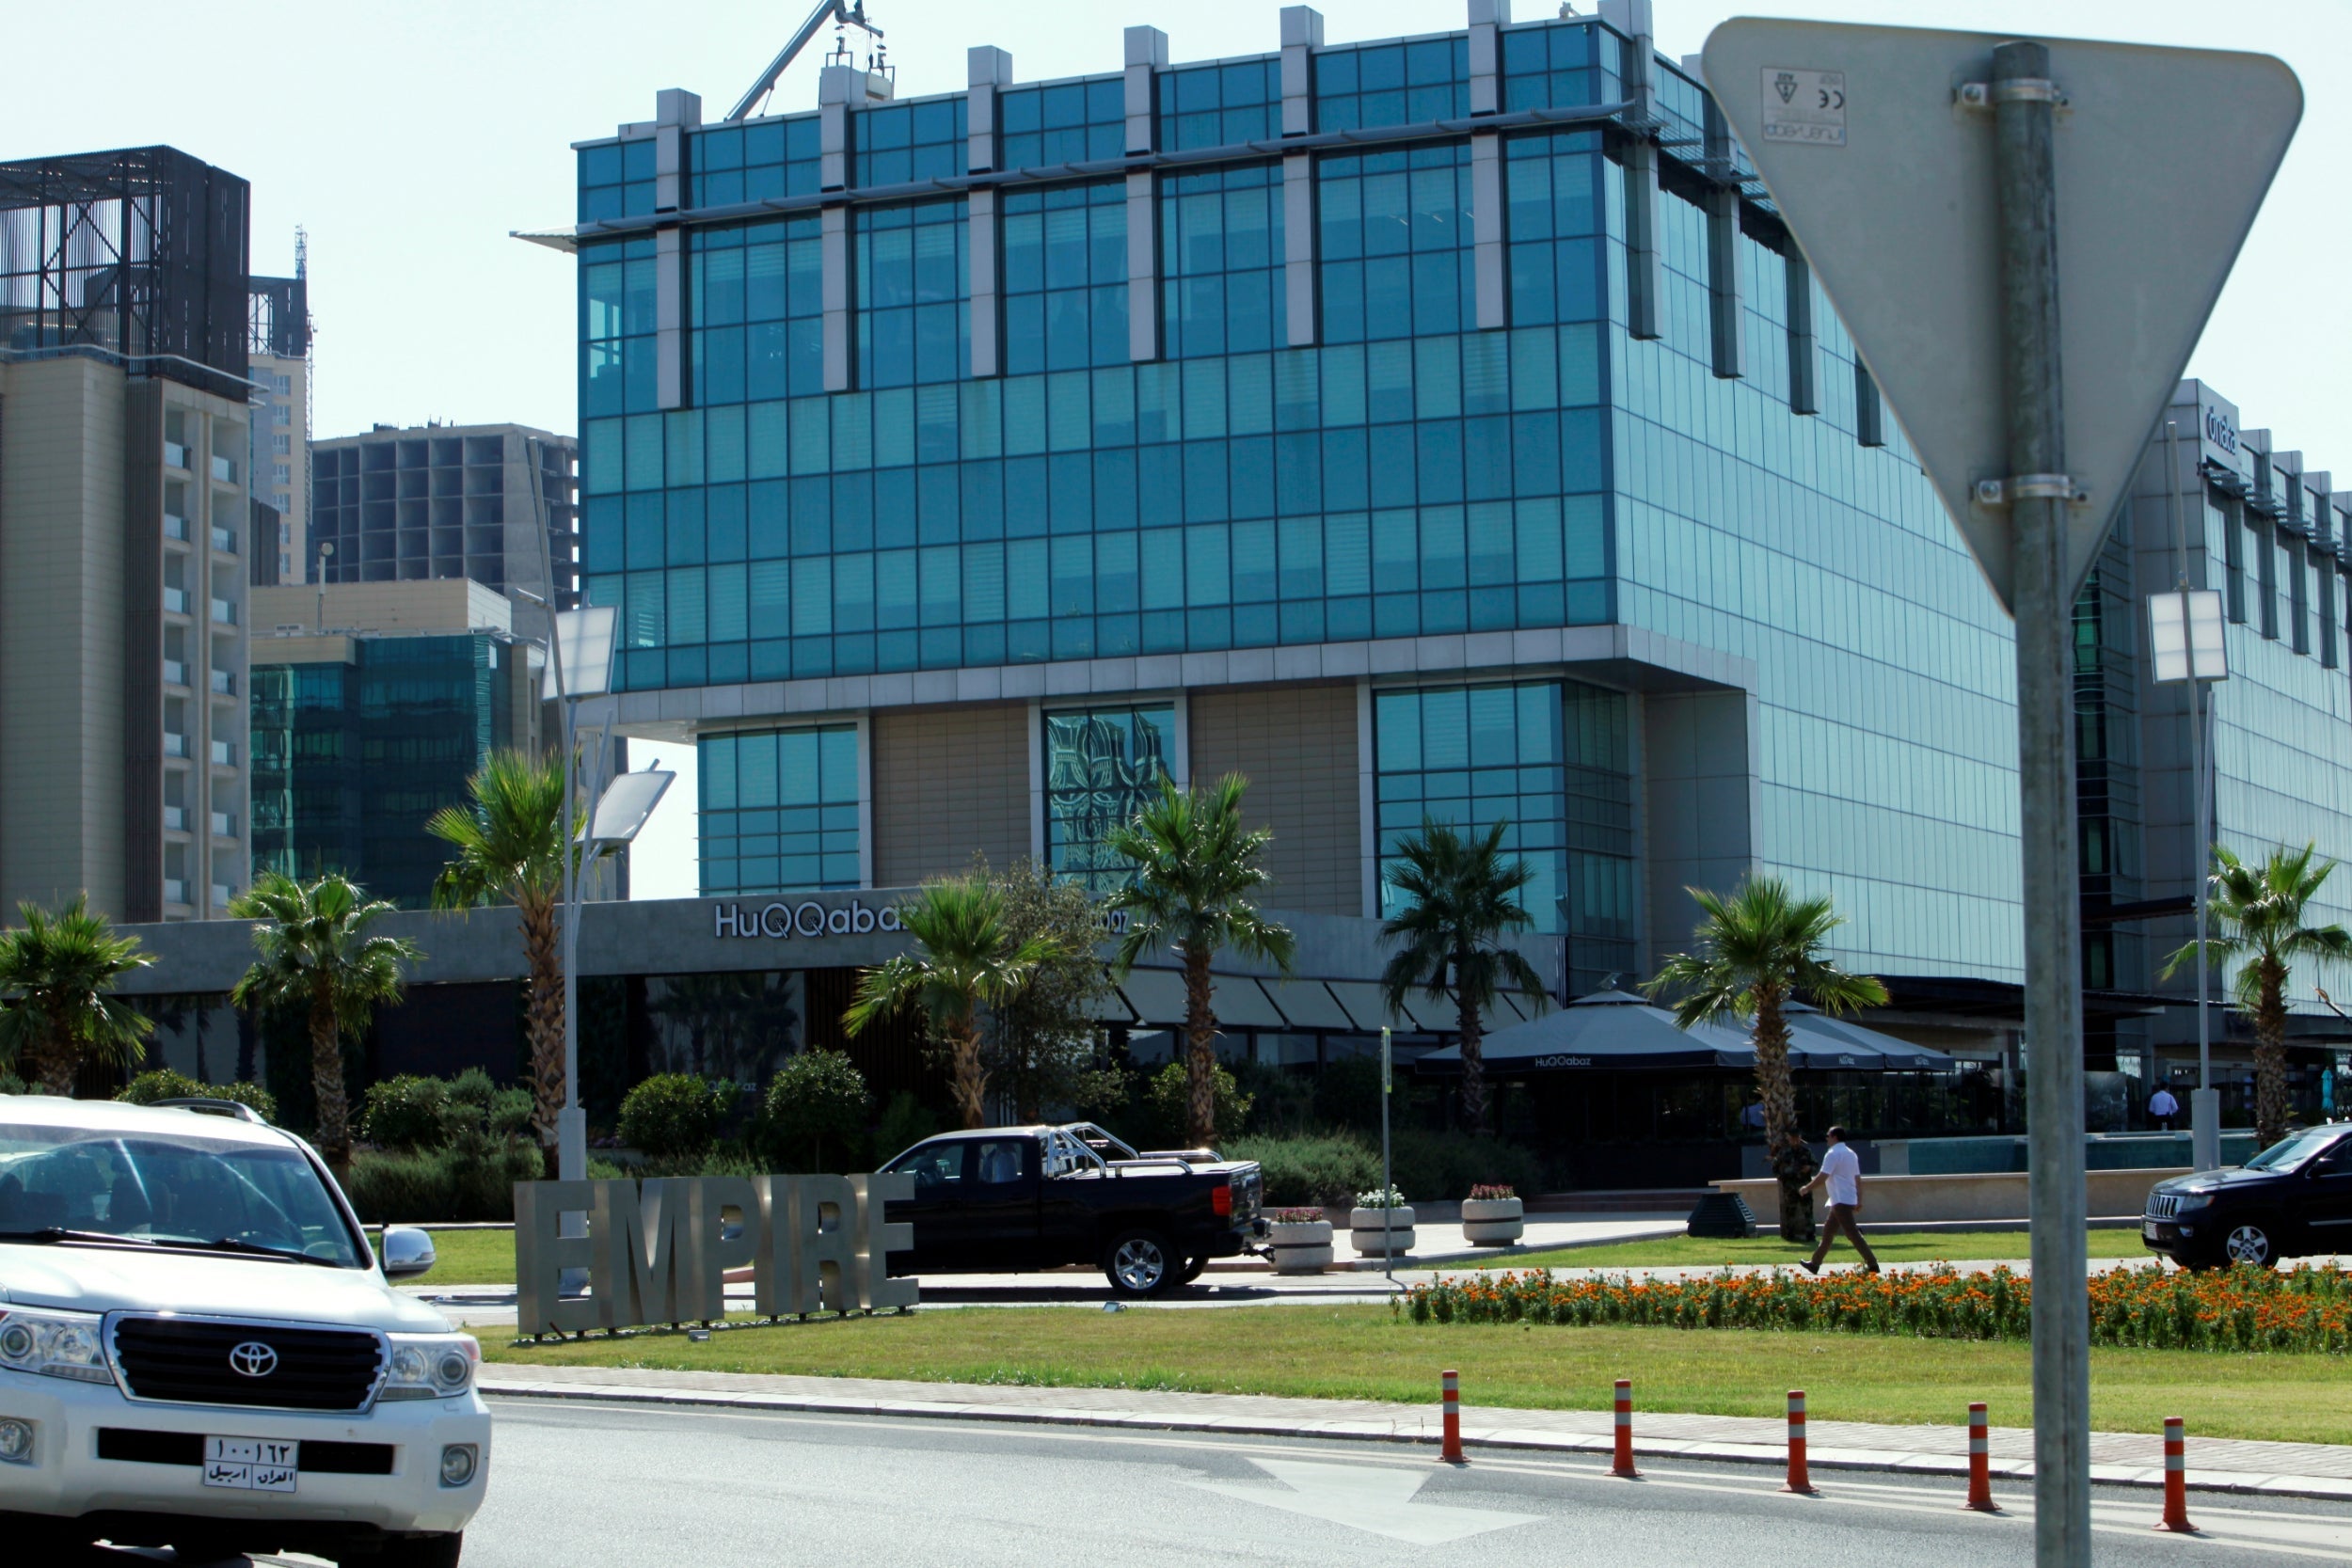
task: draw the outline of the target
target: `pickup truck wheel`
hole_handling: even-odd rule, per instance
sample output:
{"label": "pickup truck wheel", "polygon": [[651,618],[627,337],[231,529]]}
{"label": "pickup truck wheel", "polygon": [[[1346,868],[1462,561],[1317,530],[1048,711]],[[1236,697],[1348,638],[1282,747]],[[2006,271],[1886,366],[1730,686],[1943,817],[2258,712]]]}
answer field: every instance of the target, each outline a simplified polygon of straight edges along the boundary
{"label": "pickup truck wheel", "polygon": [[461,1558],[463,1532],[394,1537],[385,1541],[375,1556],[347,1560],[351,1568],[457,1568]]}
{"label": "pickup truck wheel", "polygon": [[1104,1269],[1116,1293],[1126,1296],[1146,1296],[1164,1291],[1176,1281],[1177,1265],[1162,1237],[1155,1231],[1137,1229],[1120,1232],[1104,1253]]}
{"label": "pickup truck wheel", "polygon": [[1204,1271],[1209,1261],[1209,1258],[1205,1254],[1188,1258],[1179,1277],[1179,1283],[1188,1285],[1196,1281]]}
{"label": "pickup truck wheel", "polygon": [[2268,1268],[2276,1259],[2276,1242],[2270,1227],[2263,1221],[2249,1220],[2233,1225],[2226,1233],[2223,1242],[2224,1256],[2229,1264],[2248,1263]]}

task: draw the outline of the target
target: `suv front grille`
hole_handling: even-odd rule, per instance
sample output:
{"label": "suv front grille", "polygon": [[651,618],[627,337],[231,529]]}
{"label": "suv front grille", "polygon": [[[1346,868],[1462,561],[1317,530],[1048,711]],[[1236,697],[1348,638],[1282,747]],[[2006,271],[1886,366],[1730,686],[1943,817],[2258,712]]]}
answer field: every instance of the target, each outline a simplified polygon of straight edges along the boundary
{"label": "suv front grille", "polygon": [[2153,1219],[2170,1219],[2177,1215],[2179,1205],[2178,1195],[2168,1193],[2152,1193],[2149,1197],[2146,1210],[2146,1217]]}
{"label": "suv front grille", "polygon": [[[112,1340],[115,1362],[131,1395],[141,1400],[287,1409],[347,1411],[366,1407],[383,1370],[384,1350],[376,1335],[360,1331],[151,1317],[123,1317],[114,1323]],[[275,1354],[275,1364],[262,1375],[247,1375],[231,1367],[233,1350],[257,1342]]]}

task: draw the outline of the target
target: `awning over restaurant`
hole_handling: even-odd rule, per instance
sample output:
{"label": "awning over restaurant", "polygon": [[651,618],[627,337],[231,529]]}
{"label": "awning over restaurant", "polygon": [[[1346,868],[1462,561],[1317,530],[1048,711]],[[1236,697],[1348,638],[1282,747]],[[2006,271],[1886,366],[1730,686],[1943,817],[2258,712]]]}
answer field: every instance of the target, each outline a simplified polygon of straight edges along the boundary
{"label": "awning over restaurant", "polygon": [[[1752,1068],[1755,1056],[1744,1037],[1730,1029],[1704,1023],[1687,1031],[1677,1026],[1671,1014],[1633,995],[1614,990],[1594,993],[1528,1021],[1496,1029],[1482,1041],[1482,1057],[1489,1071],[1556,1070],[1691,1067]],[[1458,1043],[1419,1058],[1422,1068],[1439,1071],[1459,1070],[1460,1053]]]}
{"label": "awning over restaurant", "polygon": [[[1686,1030],[1677,1024],[1671,1012],[1627,992],[1609,990],[1581,997],[1562,1008],[1497,1028],[1482,1041],[1482,1058],[1490,1072],[1693,1068],[1753,1069],[1756,1055],[1744,1025],[1702,1023]],[[1950,1056],[1845,1021],[1830,1019],[1806,1004],[1793,1003],[1788,1008],[1791,1068],[1825,1070],[1948,1070],[1956,1065]],[[1460,1051],[1455,1044],[1419,1058],[1419,1068],[1442,1073],[1459,1071]]]}

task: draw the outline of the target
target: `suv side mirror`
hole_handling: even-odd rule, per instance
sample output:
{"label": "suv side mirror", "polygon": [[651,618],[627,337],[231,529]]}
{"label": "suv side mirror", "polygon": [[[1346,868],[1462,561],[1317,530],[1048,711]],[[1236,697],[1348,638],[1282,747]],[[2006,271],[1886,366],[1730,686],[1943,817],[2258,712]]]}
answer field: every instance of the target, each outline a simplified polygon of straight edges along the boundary
{"label": "suv side mirror", "polygon": [[421,1227],[387,1227],[382,1235],[379,1256],[384,1274],[389,1279],[408,1277],[425,1273],[434,1267],[437,1259],[430,1235]]}

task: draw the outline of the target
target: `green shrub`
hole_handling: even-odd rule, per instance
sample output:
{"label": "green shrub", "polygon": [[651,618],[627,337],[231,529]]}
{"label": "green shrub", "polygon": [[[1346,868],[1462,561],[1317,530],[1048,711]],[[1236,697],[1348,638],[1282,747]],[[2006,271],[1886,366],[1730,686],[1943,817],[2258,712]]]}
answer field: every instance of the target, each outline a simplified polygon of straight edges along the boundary
{"label": "green shrub", "polygon": [[622,1101],[617,1131],[623,1142],[644,1153],[650,1161],[698,1160],[711,1149],[741,1093],[733,1082],[709,1082],[692,1074],[661,1074],[645,1079],[633,1087]]}
{"label": "green shrub", "polygon": [[863,1075],[843,1053],[828,1050],[805,1050],[784,1061],[769,1084],[755,1143],[779,1170],[808,1173],[856,1169],[866,1147],[866,1121],[873,1101]]}
{"label": "green shrub", "polygon": [[1391,1164],[1396,1185],[1418,1199],[1433,1202],[1466,1198],[1473,1186],[1489,1183],[1511,1186],[1523,1195],[1544,1191],[1539,1162],[1530,1150],[1495,1137],[1401,1128],[1391,1135]]}
{"label": "green shrub", "polygon": [[411,1152],[446,1147],[450,1140],[444,1116],[450,1106],[450,1085],[439,1078],[418,1075],[400,1075],[379,1081],[366,1089],[358,1130],[362,1139],[381,1149]]}
{"label": "green shrub", "polygon": [[540,1180],[545,1173],[540,1149],[525,1140],[495,1140],[476,1132],[445,1148],[411,1152],[361,1151],[356,1157],[345,1189],[361,1220],[371,1224],[510,1222],[514,1219],[513,1187],[517,1182]]}
{"label": "green shrub", "polygon": [[25,1083],[11,1070],[0,1069],[0,1095],[21,1095],[27,1092]]}
{"label": "green shrub", "polygon": [[938,1117],[910,1091],[901,1090],[893,1095],[881,1115],[873,1137],[875,1164],[882,1164],[940,1131]]}
{"label": "green shrub", "polygon": [[1223,1150],[1232,1159],[1258,1162],[1263,1173],[1263,1202],[1277,1206],[1322,1206],[1347,1202],[1357,1191],[1379,1185],[1380,1168],[1378,1150],[1348,1132],[1232,1140]]}
{"label": "green shrub", "polygon": [[266,1121],[278,1122],[278,1102],[268,1090],[254,1083],[207,1084],[167,1068],[152,1069],[136,1075],[116,1097],[120,1101],[148,1105],[166,1099],[200,1098],[226,1100],[249,1106]]}
{"label": "green shrub", "polygon": [[[1155,1136],[1152,1141],[1153,1148],[1181,1148],[1188,1144],[1189,1119],[1189,1082],[1186,1063],[1181,1055],[1150,1078],[1146,1099]],[[1242,1092],[1233,1073],[1220,1064],[1212,1068],[1212,1087],[1218,1141],[1229,1141],[1243,1130],[1252,1104],[1252,1097]]]}
{"label": "green shrub", "polygon": [[477,1066],[468,1068],[446,1083],[447,1098],[451,1102],[473,1105],[486,1110],[501,1092],[494,1081],[485,1069]]}

